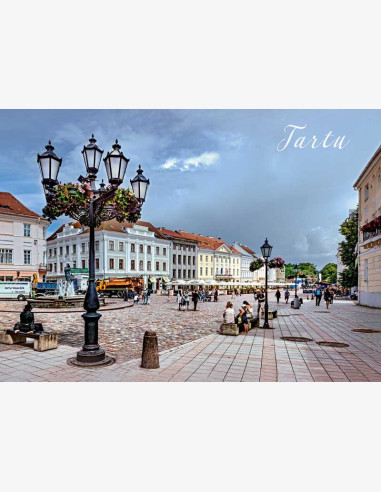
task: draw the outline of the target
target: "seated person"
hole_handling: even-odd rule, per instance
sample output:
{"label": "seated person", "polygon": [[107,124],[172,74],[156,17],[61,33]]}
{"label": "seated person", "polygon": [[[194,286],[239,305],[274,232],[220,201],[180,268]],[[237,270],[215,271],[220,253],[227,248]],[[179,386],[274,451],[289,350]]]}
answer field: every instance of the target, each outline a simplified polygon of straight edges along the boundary
{"label": "seated person", "polygon": [[32,331],[35,333],[43,332],[43,328],[41,323],[34,323],[34,315],[32,312],[33,306],[28,302],[25,306],[23,311],[20,314],[20,322],[15,324],[14,331],[20,331],[26,333]]}
{"label": "seated person", "polygon": [[233,323],[235,322],[234,315],[234,310],[232,302],[228,301],[230,302],[227,302],[226,307],[223,314],[224,322],[225,323]]}
{"label": "seated person", "polygon": [[249,302],[245,300],[244,302],[243,300],[243,304],[246,309],[247,314],[252,316],[253,314],[253,310],[252,305],[248,303]]}
{"label": "seated person", "polygon": [[247,318],[246,309],[241,307],[238,315],[236,318],[236,323],[238,326],[240,334],[242,332],[248,333],[248,322]]}

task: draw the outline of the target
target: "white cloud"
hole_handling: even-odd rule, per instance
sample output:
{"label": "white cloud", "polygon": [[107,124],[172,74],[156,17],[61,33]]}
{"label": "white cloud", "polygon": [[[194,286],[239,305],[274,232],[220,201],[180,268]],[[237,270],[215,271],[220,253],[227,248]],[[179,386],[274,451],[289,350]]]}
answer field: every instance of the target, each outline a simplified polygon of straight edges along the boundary
{"label": "white cloud", "polygon": [[198,156],[194,156],[184,159],[172,158],[168,159],[160,168],[167,169],[176,169],[182,171],[186,171],[194,169],[202,166],[207,167],[211,166],[217,162],[219,158],[219,154],[215,152],[205,152]]}

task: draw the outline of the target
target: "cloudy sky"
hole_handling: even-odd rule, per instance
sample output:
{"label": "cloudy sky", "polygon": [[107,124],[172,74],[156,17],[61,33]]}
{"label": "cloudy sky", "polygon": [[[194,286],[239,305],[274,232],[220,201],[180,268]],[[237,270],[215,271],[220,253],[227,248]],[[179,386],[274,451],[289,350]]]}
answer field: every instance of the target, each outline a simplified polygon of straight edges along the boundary
{"label": "cloudy sky", "polygon": [[[371,110],[0,110],[0,190],[11,192],[31,209],[41,213],[44,201],[36,157],[50,138],[63,162],[59,178],[63,181],[74,181],[84,170],[81,149],[93,132],[100,147],[107,151],[117,137],[124,153],[130,160],[126,178],[131,179],[140,163],[151,183],[142,218],[156,225],[219,237],[231,243],[236,240],[258,251],[266,236],[274,248],[272,254],[283,257],[289,262],[311,261],[321,267],[334,260],[339,238],[338,227],[357,202],[357,194],[353,189],[353,183],[381,142],[381,111]],[[346,138],[341,141],[342,149],[332,147],[338,136]],[[311,141],[305,148],[294,147],[295,142],[304,145]],[[321,141],[331,131],[324,148]],[[311,148],[314,135],[319,146]],[[304,129],[296,128],[292,137],[290,124]],[[61,220],[52,224],[51,229],[61,224]],[[103,169],[100,177],[106,177]],[[290,143],[284,147],[290,136]]]}

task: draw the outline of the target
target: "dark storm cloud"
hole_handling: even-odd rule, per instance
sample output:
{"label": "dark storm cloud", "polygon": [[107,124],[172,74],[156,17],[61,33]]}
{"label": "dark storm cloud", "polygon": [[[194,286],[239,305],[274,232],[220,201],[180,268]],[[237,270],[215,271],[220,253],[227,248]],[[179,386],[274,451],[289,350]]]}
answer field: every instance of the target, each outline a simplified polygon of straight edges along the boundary
{"label": "dark storm cloud", "polygon": [[[379,144],[381,121],[380,111],[296,110],[98,110],[4,111],[0,112],[0,156],[1,190],[12,192],[34,210],[40,211],[44,202],[36,161],[36,152],[41,152],[50,137],[63,161],[61,180],[74,180],[84,171],[80,151],[93,131],[100,146],[107,151],[117,137],[130,161],[127,180],[134,175],[137,165],[141,164],[152,184],[142,217],[154,224],[221,237],[230,242],[237,240],[258,251],[266,235],[274,247],[274,255],[282,256],[288,261],[311,261],[321,266],[334,259],[339,238],[338,226],[357,202],[357,194],[353,190],[353,183]],[[351,142],[343,149],[306,147],[301,149],[290,146],[282,152],[277,152],[277,144],[285,137],[284,128],[290,124],[308,127],[294,136],[307,136],[306,141],[315,134],[320,141],[331,130],[336,137],[345,135]]]}

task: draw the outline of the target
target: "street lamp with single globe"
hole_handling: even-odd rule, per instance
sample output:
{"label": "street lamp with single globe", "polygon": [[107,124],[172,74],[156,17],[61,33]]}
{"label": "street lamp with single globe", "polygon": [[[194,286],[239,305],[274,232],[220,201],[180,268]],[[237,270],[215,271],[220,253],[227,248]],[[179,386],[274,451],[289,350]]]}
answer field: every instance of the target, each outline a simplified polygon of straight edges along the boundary
{"label": "street lamp with single globe", "polygon": [[[123,181],[129,160],[120,152],[121,147],[116,139],[113,150],[108,152],[104,162],[110,186],[106,188],[102,181],[98,190],[96,187],[96,179],[99,169],[103,152],[96,144],[96,140],[93,134],[87,146],[83,148],[82,153],[87,173],[87,177],[79,176],[79,180],[82,184],[81,193],[89,192],[88,199],[84,201],[80,201],[78,206],[52,213],[54,217],[64,213],[77,220],[83,225],[89,227],[89,275],[88,286],[84,301],[84,307],[86,311],[82,316],[85,322],[84,345],[75,358],[70,359],[71,363],[81,366],[90,367],[107,364],[112,360],[98,344],[98,321],[102,315],[97,312],[100,305],[95,283],[95,228],[105,221],[115,218],[121,222],[127,217],[132,217],[131,221],[136,221],[139,216],[142,205],[145,200],[149,181],[142,176],[145,185],[136,191],[131,181],[132,189],[138,193],[134,196],[130,190],[122,190],[118,188]],[[45,152],[37,157],[37,161],[40,167],[42,179],[48,205],[53,203],[53,208],[57,208],[58,174],[62,161],[53,152],[54,148],[49,141]],[[114,201],[116,195],[123,192],[125,208],[121,210],[121,205],[118,201]],[[78,192],[78,184],[77,188],[70,186],[69,194]]]}
{"label": "street lamp with single globe", "polygon": [[139,165],[139,167],[137,171],[137,174],[134,179],[130,180],[132,188],[134,194],[142,204],[145,200],[148,189],[150,183],[149,179],[145,178],[143,175],[143,170],[141,169],[141,165]]}
{"label": "street lamp with single globe", "polygon": [[265,318],[263,328],[270,328],[268,321],[268,261],[272,251],[272,247],[268,242],[267,237],[264,244],[261,247],[261,252],[263,257],[265,261]]}
{"label": "street lamp with single globe", "polygon": [[294,296],[296,299],[297,295],[297,285],[298,271],[298,267],[297,263],[294,267],[295,281],[295,296]]}

